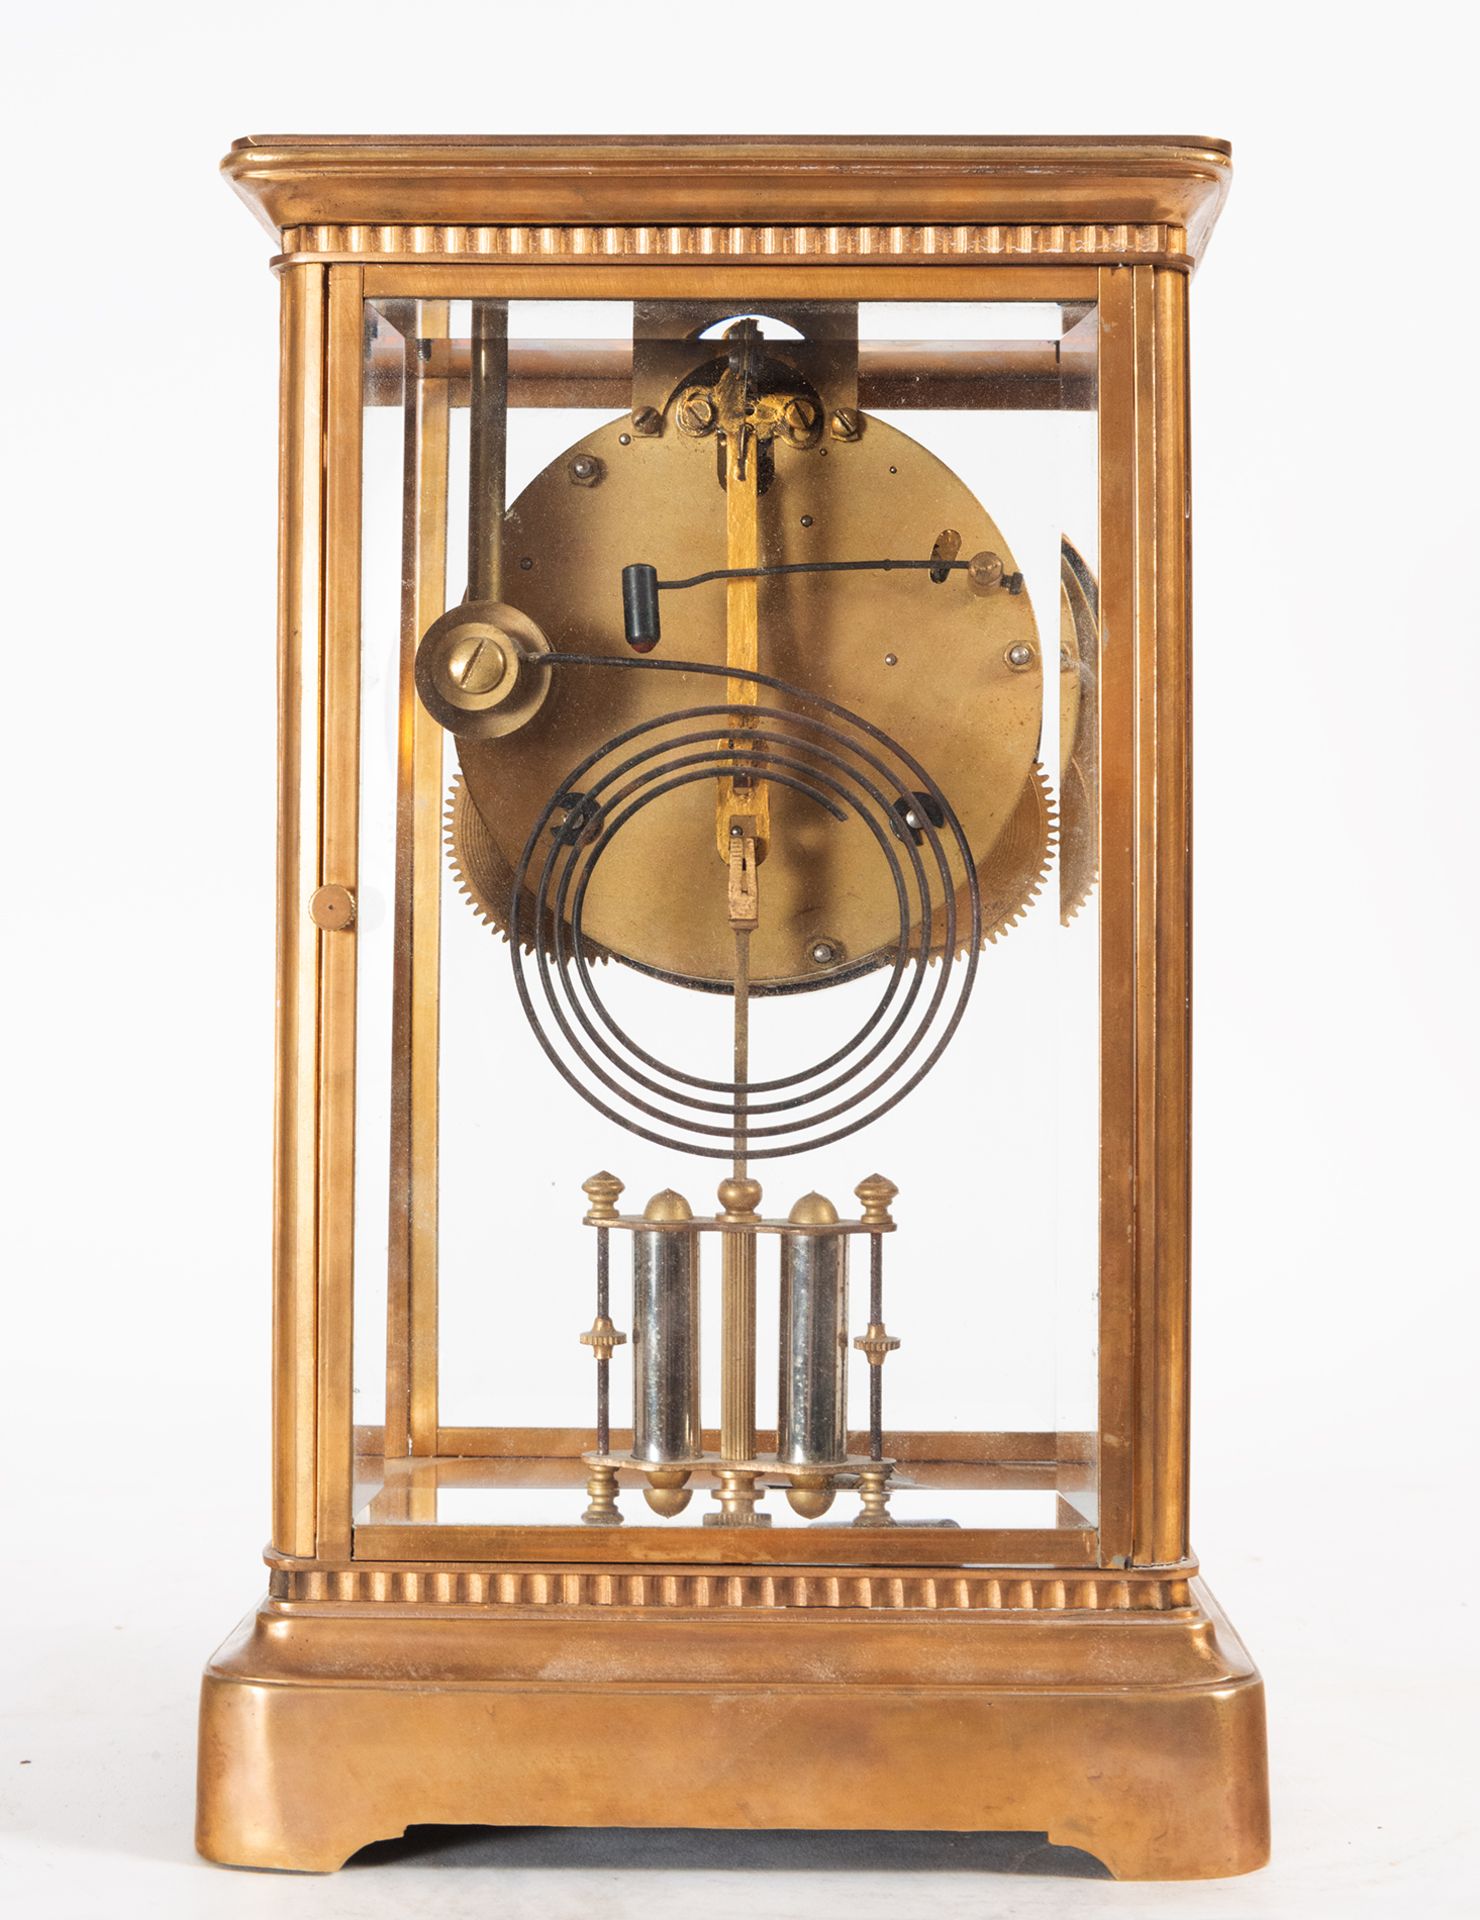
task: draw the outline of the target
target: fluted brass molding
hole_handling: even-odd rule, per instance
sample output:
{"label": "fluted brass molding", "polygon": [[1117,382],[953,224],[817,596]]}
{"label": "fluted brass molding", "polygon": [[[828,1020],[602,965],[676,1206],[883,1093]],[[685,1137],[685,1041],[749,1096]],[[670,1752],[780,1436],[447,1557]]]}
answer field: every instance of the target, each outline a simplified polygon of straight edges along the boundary
{"label": "fluted brass molding", "polygon": [[1029,1570],[930,1574],[890,1571],[779,1571],[485,1568],[356,1566],[329,1568],[273,1566],[269,1595],[273,1602],[417,1606],[679,1610],[763,1610],[787,1608],[1009,1612],[1167,1612],[1190,1605],[1189,1583],[1195,1568],[1164,1574]]}
{"label": "fluted brass molding", "polygon": [[1165,262],[1187,257],[1186,229],[1174,224],[1151,222],[1130,224],[1050,224],[671,226],[513,226],[332,223],[288,228],[281,235],[283,255],[293,258],[460,259],[538,261],[742,260],[753,261],[848,259],[866,261],[997,258],[1076,260],[1130,259]]}

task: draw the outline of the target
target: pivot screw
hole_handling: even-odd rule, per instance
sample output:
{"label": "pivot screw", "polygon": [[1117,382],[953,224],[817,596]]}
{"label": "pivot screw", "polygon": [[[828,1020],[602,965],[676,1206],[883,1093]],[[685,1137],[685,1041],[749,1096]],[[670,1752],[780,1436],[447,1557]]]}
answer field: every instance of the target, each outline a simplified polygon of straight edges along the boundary
{"label": "pivot screw", "polygon": [[661,433],[662,423],[660,414],[651,407],[642,407],[632,414],[632,426],[635,433],[645,437],[656,437]]}
{"label": "pivot screw", "polygon": [[475,632],[455,644],[448,655],[445,668],[447,680],[467,695],[475,696],[492,692],[501,684],[508,670],[509,663],[503,647],[484,630]]}
{"label": "pivot screw", "polygon": [[581,454],[571,460],[568,467],[568,475],[573,484],[589,488],[598,485],[604,477],[605,470],[604,463],[596,456],[589,454]]}
{"label": "pivot screw", "polygon": [[706,435],[714,430],[718,419],[718,411],[715,401],[709,393],[701,391],[689,391],[680,398],[676,411],[677,423],[681,431],[696,436]]}
{"label": "pivot screw", "polygon": [[849,408],[835,410],[832,416],[830,430],[833,438],[846,442],[855,442],[862,436],[862,417],[857,410]]}
{"label": "pivot screw", "polygon": [[795,396],[787,402],[783,412],[783,422],[786,432],[794,444],[802,445],[810,441],[817,429],[819,422],[819,409],[811,399],[804,396]]}

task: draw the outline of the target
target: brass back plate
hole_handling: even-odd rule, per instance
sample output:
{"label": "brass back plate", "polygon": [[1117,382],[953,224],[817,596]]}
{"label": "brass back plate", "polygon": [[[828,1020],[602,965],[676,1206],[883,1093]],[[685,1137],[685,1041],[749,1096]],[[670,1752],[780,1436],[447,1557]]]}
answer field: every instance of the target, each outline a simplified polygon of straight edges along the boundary
{"label": "brass back plate", "polygon": [[[849,707],[883,729],[922,762],[958,813],[977,862],[984,861],[1018,804],[1033,765],[1041,723],[1041,659],[1035,621],[1026,593],[974,592],[959,572],[938,585],[922,572],[794,575],[760,582],[760,669]],[[507,514],[503,574],[508,598],[536,621],[557,651],[629,657],[622,634],[621,568],[637,560],[655,564],[662,579],[681,578],[725,562],[725,510],[713,437],[687,438],[667,422],[661,437],[632,434],[624,416],[572,447],[531,483]],[[944,528],[959,531],[964,555],[991,548],[1015,571],[1005,537],[953,472],[913,439],[871,417],[858,440],[776,450],[774,480],[761,501],[761,562],[929,556]],[[723,867],[715,851],[712,781],[658,799],[612,839],[589,888],[584,931],[599,946],[662,973],[703,982],[728,982],[734,962]],[[837,956],[827,970],[853,966],[897,939],[897,898],[885,859],[866,825],[830,821],[811,801],[778,787],[773,792],[773,845],[761,871],[761,925],[751,944],[755,984],[815,983],[819,941]],[[467,785],[482,817],[513,865],[540,811],[585,755],[630,726],[681,707],[722,704],[725,681],[706,675],[562,668],[536,719],[506,740],[458,745]],[[725,588],[719,583],[663,594],[661,659],[725,662]],[[584,452],[601,460],[604,477],[596,487],[571,484],[570,462]],[[1032,664],[1012,666],[1008,652],[1027,645]]]}

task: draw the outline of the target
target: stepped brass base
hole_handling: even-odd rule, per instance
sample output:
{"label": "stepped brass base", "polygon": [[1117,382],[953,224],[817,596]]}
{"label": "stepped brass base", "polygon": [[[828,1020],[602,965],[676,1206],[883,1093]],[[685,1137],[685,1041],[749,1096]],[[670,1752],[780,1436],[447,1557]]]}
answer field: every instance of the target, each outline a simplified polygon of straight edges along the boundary
{"label": "stepped brass base", "polygon": [[1153,1604],[1115,1599],[1111,1582],[1003,1578],[1001,1606],[909,1605],[881,1574],[873,1606],[764,1604],[728,1607],[717,1576],[698,1603],[485,1605],[448,1604],[445,1574],[428,1575],[425,1600],[270,1601],[244,1623],[207,1666],[202,1698],[197,1846],[211,1860],[241,1866],[329,1872],[362,1846],[420,1824],[998,1831],[1045,1832],[1052,1842],[1089,1851],[1121,1879],[1201,1878],[1248,1872],[1268,1858],[1268,1819],[1262,1682],[1200,1581],[1166,1581]]}

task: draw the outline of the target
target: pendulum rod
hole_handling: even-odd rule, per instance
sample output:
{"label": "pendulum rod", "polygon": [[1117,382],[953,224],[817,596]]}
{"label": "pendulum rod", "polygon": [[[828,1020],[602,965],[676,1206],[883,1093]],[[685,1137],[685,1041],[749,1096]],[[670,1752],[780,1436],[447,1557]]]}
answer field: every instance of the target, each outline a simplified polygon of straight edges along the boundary
{"label": "pendulum rod", "polygon": [[[756,1241],[752,1232],[727,1232],[722,1239],[722,1346],[721,1457],[728,1461],[749,1461],[755,1455],[756,1339]],[[732,821],[729,903],[735,948],[733,1023],[734,1132],[732,1179],[721,1186],[721,1198],[732,1217],[753,1217],[760,1187],[747,1179],[747,1092],[749,1057],[750,940],[758,915],[753,838],[746,830],[748,818]]]}
{"label": "pendulum rod", "polygon": [[[727,910],[734,941],[732,1076],[735,1090],[731,1199],[741,1215],[752,1212],[760,1191],[747,1181],[750,987],[750,940],[759,923],[758,864],[770,832],[766,783],[728,775],[720,780],[717,828],[721,853],[727,863]],[[722,1248],[722,1335],[721,1458],[730,1462],[750,1461],[756,1451],[756,1241],[752,1232],[725,1233]],[[754,566],[758,552],[758,447],[744,424],[728,435],[726,451],[727,545],[731,565]],[[757,581],[749,577],[730,580],[727,595],[727,664],[754,675],[759,661]],[[732,707],[754,708],[758,691],[753,679],[730,679],[726,698]],[[738,1497],[725,1503],[732,1520],[741,1521],[755,1513],[745,1485],[726,1483]]]}
{"label": "pendulum rod", "polygon": [[[727,907],[735,947],[732,1046],[734,1119],[732,1179],[721,1187],[721,1198],[731,1219],[753,1219],[760,1188],[747,1178],[749,1048],[750,940],[759,923],[758,869],[771,840],[768,784],[751,773],[735,772],[719,779],[717,826],[718,849],[728,868]],[[727,680],[727,704],[740,712],[731,750],[741,747],[747,711],[757,706],[759,665],[758,586],[761,447],[748,418],[752,368],[750,335],[739,329],[732,338],[732,369],[738,379],[738,398],[724,424],[727,568],[726,595],[726,664],[743,676]],[[753,1231],[735,1230],[722,1236],[722,1338],[721,1461],[737,1467],[754,1459],[756,1446],[756,1243]],[[756,1512],[755,1472],[721,1471],[720,1511],[706,1520],[721,1525],[765,1525],[768,1517]]]}
{"label": "pendulum rod", "polygon": [[755,1345],[756,1299],[756,1239],[752,1232],[734,1231],[722,1235],[722,1359],[720,1451],[722,1460],[732,1463],[753,1460],[756,1449],[755,1412],[756,1376]]}
{"label": "pendulum rod", "polygon": [[734,929],[735,956],[733,1008],[733,1039],[734,1123],[733,1175],[737,1179],[745,1177],[747,1170],[748,1082],[750,994],[750,927],[737,925]]}

